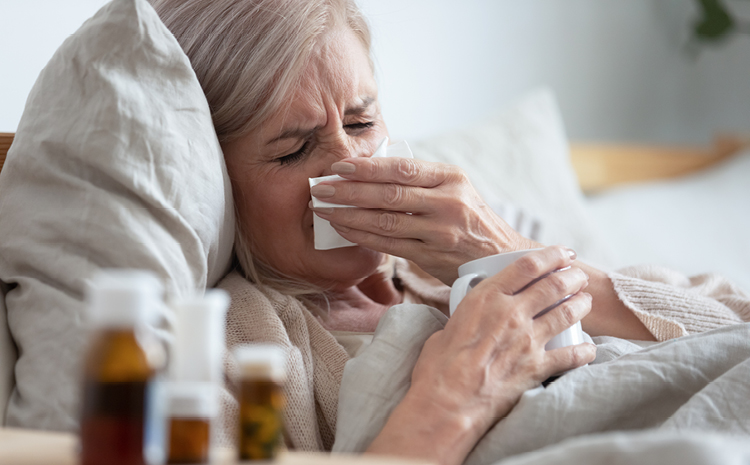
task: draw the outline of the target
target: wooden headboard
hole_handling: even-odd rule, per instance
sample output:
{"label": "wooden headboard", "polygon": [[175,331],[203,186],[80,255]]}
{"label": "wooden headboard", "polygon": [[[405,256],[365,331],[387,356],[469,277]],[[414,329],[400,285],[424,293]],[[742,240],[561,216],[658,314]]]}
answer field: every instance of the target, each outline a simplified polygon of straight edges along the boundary
{"label": "wooden headboard", "polygon": [[[617,185],[644,181],[677,177],[699,171],[728,158],[740,151],[745,146],[750,145],[750,140],[737,137],[718,137],[712,147],[649,146],[571,143],[571,162],[576,172],[582,189],[586,192],[598,191]],[[0,171],[2,169],[6,156],[14,137],[14,133],[0,133]]]}
{"label": "wooden headboard", "polygon": [[6,156],[7,152],[9,149],[14,137],[14,133],[0,133],[0,170],[1,172]]}
{"label": "wooden headboard", "polygon": [[571,144],[571,162],[577,174],[581,189],[585,192],[595,192],[619,185],[679,177],[700,171],[738,154],[745,147],[750,146],[750,139],[738,136],[718,136],[710,147],[687,146],[621,145],[580,143]]}

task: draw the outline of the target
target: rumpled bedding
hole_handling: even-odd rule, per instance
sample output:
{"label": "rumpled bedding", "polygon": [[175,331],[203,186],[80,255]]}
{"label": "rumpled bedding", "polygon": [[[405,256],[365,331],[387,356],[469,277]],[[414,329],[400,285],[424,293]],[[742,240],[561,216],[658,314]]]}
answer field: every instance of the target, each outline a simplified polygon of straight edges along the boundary
{"label": "rumpled bedding", "polygon": [[[661,343],[641,343],[609,337],[593,338],[598,347],[597,360],[588,366],[571,371],[548,386],[527,391],[513,410],[483,437],[465,461],[467,465],[502,463],[523,464],[559,463],[566,464],[623,463],[750,463],[750,324],[738,324]],[[391,412],[409,388],[411,372],[426,339],[448,321],[443,314],[425,305],[403,304],[392,307],[381,320],[371,345],[347,363],[340,391],[337,430],[333,452],[363,452],[379,433]]]}

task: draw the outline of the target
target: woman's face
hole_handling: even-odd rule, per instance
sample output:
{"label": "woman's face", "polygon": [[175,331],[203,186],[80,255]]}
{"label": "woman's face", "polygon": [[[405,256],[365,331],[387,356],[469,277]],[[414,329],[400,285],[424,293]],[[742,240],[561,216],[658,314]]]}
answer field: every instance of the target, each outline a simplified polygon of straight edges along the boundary
{"label": "woman's face", "polygon": [[361,247],[352,247],[323,251],[314,250],[313,215],[307,204],[311,200],[308,178],[332,174],[329,167],[335,162],[348,157],[371,156],[387,133],[377,98],[377,88],[366,49],[349,29],[329,34],[328,40],[315,55],[288,104],[252,133],[228,143],[223,147],[240,221],[250,236],[248,242],[254,255],[283,274],[328,288],[341,289],[354,285],[374,272],[381,260],[381,254]]}

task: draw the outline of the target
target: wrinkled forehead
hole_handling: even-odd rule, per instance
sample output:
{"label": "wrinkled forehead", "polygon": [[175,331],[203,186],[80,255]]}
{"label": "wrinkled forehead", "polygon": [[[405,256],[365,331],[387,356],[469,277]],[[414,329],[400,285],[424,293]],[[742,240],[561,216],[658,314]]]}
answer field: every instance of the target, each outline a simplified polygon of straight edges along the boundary
{"label": "wrinkled forehead", "polygon": [[328,33],[311,56],[299,79],[299,83],[294,90],[292,100],[305,100],[314,99],[319,96],[324,98],[335,99],[339,104],[341,100],[359,96],[362,91],[375,84],[369,53],[356,35],[348,28],[333,30]]}
{"label": "wrinkled forehead", "polygon": [[345,28],[329,32],[311,56],[299,77],[298,83],[284,100],[285,104],[275,112],[263,125],[266,131],[296,121],[320,124],[321,117],[327,113],[335,110],[342,116],[348,107],[361,105],[366,98],[375,99],[377,96],[377,88],[368,51],[357,36],[349,28]]}

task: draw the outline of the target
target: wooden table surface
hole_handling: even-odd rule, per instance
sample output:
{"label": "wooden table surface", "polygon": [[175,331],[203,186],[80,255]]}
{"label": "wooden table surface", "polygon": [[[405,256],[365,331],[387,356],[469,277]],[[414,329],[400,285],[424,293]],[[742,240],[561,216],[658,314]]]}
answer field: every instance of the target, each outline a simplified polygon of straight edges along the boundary
{"label": "wooden table surface", "polygon": [[[77,465],[77,436],[72,434],[10,428],[0,428],[0,464],[5,465]],[[326,454],[287,452],[280,455],[275,464],[282,465],[426,465],[426,462],[418,462],[389,457],[361,456],[338,454],[334,455]],[[214,463],[221,464],[227,464],[238,463],[233,459],[231,451],[223,450],[220,454],[220,459]]]}

